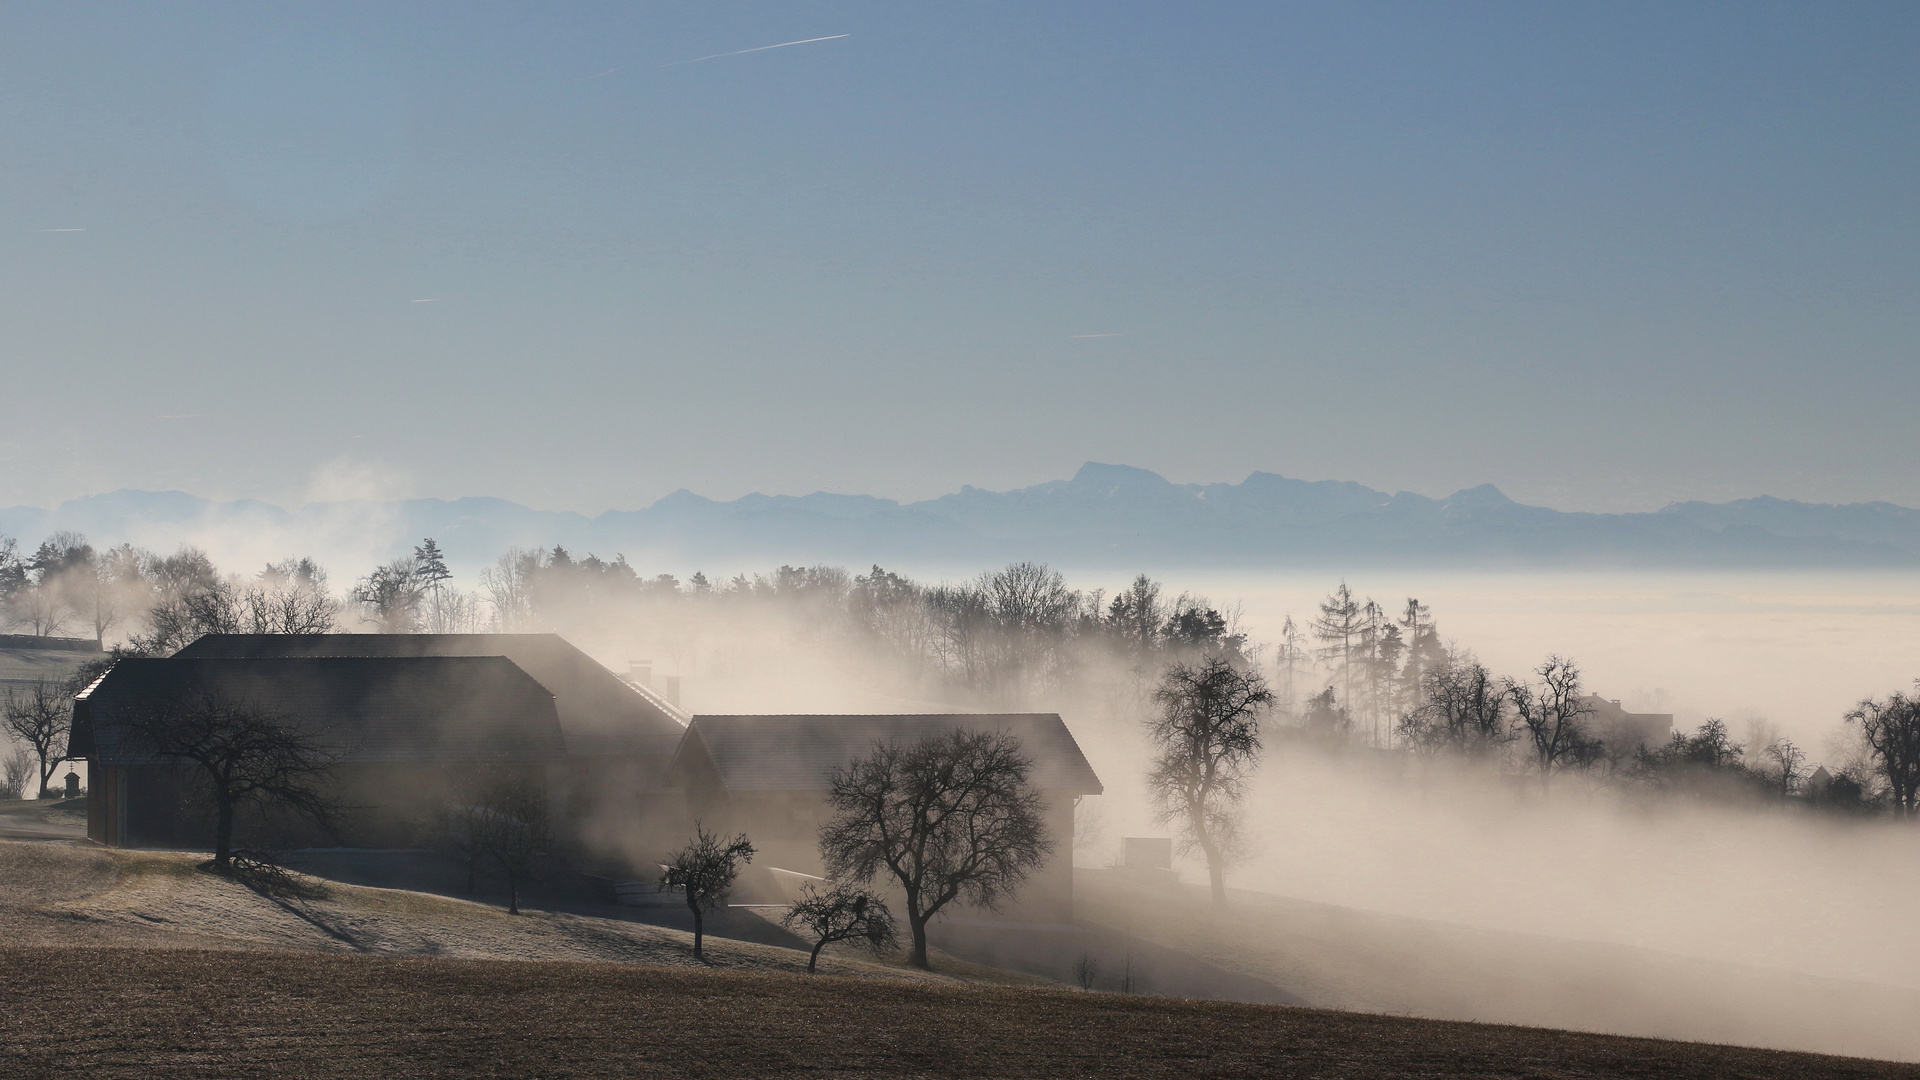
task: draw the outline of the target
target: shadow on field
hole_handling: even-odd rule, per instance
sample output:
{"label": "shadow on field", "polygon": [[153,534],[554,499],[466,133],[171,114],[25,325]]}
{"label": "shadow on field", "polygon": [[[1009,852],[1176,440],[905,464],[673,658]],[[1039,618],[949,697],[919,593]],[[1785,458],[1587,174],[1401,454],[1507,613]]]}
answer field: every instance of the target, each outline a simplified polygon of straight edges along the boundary
{"label": "shadow on field", "polygon": [[[290,868],[312,876],[351,885],[428,893],[506,908],[509,898],[504,880],[480,874],[472,891],[467,891],[467,869],[463,863],[431,850],[307,849],[284,854],[280,860]],[[636,907],[614,903],[606,896],[604,883],[558,863],[535,880],[521,885],[521,907],[574,914],[692,932],[692,916],[682,904]],[[705,931],[712,936],[804,951],[811,945],[778,925],[776,914],[771,920],[748,909],[722,909],[706,916]]]}

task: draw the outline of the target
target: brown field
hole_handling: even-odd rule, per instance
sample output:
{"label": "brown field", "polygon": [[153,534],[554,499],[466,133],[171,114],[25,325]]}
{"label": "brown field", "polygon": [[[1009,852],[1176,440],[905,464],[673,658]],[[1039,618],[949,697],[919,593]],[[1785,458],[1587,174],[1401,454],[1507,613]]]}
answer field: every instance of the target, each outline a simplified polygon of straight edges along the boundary
{"label": "brown field", "polygon": [[301,953],[85,948],[0,949],[0,1074],[21,1077],[750,1077],[754,1076],[1181,1077],[1915,1077],[1920,1067],[1729,1047],[1222,1002],[1195,1002],[1081,992],[589,963],[374,957]]}
{"label": "brown field", "polygon": [[[849,951],[822,958],[829,977],[804,976],[805,954],[769,941],[710,938],[708,964],[691,960],[689,934],[614,910],[540,910],[516,919],[486,902],[301,876],[297,892],[270,895],[199,871],[194,853],[111,851],[62,843],[0,842],[0,1077],[283,1077],[938,1076],[1077,1076],[1920,1077],[1920,1066],[1679,1042],[1341,1011],[1095,993],[939,956],[932,976]],[[770,929],[759,916],[730,915],[743,935]],[[1318,967],[1285,973],[1309,990]],[[1263,974],[1268,962],[1253,954],[1241,959]],[[1337,949],[1349,966],[1367,954]]]}

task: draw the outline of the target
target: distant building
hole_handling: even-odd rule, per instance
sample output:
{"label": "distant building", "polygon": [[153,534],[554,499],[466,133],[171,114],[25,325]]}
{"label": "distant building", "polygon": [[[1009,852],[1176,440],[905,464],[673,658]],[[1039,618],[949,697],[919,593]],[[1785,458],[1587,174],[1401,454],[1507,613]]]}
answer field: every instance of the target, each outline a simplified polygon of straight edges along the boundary
{"label": "distant building", "polygon": [[816,835],[830,813],[826,798],[834,774],[882,743],[905,744],[956,730],[1006,732],[1017,737],[1034,764],[1030,779],[1045,800],[1046,829],[1056,848],[1050,860],[1024,887],[1018,900],[1001,914],[1020,921],[1056,923],[1069,921],[1072,911],[1072,847],[1074,804],[1079,796],[1101,794],[1102,785],[1059,715],[1045,714],[753,715],[695,716],[668,770],[668,782],[685,789],[688,813],[711,829],[745,832],[761,852],[755,862],[805,874],[823,873]]}
{"label": "distant building", "polygon": [[1592,730],[1611,750],[1630,753],[1640,747],[1655,749],[1669,741],[1673,731],[1673,714],[1627,712],[1618,699],[1604,699],[1596,694],[1582,700],[1590,708],[1589,721]]}

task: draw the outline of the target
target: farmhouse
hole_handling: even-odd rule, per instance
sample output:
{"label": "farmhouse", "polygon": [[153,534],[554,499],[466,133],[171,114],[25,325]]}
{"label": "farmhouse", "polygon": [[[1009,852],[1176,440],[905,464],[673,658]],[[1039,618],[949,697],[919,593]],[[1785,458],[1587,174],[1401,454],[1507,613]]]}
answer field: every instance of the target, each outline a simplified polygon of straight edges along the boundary
{"label": "farmhouse", "polygon": [[1009,732],[1034,761],[1031,780],[1042,794],[1055,853],[1004,917],[1033,922],[1064,922],[1070,917],[1073,810],[1078,797],[1103,790],[1073,737],[1057,714],[947,714],[682,717],[675,705],[618,677],[557,635],[205,635],[168,659],[123,659],[75,698],[73,752],[93,769],[88,836],[103,845],[186,846],[205,843],[210,809],[198,795],[203,783],[178,762],[158,759],[136,734],[141,719],[189,698],[210,695],[272,711],[302,726],[336,755],[332,781],[353,811],[338,841],[352,846],[403,847],[428,845],[460,771],[478,764],[519,768],[544,785],[555,838],[566,854],[601,871],[641,875],[687,839],[695,821],[726,831],[746,831],[762,853],[755,863],[813,875],[821,870],[815,843],[832,774],[883,742],[904,743],[957,729]]}
{"label": "farmhouse", "polygon": [[1641,748],[1657,748],[1666,743],[1673,731],[1673,714],[1636,713],[1625,710],[1618,699],[1605,699],[1594,693],[1581,700],[1589,708],[1588,720],[1593,730],[1607,745],[1624,749]]}
{"label": "farmhouse", "polygon": [[685,789],[689,813],[712,829],[746,832],[760,851],[757,862],[815,876],[823,872],[814,839],[829,812],[825,797],[835,772],[883,743],[909,743],[955,730],[1006,732],[1017,737],[1034,764],[1030,779],[1045,799],[1047,831],[1055,844],[1054,856],[1025,886],[1017,903],[1001,914],[1020,921],[1051,923],[1068,922],[1072,909],[1071,843],[1075,803],[1081,795],[1099,795],[1103,787],[1059,715],[1049,714],[747,715],[695,716],[669,767],[668,782]]}
{"label": "farmhouse", "polygon": [[633,842],[649,833],[678,828],[680,796],[661,788],[663,772],[685,730],[685,718],[676,707],[647,688],[627,683],[558,634],[332,634],[324,635],[205,635],[179,651],[175,657],[249,659],[328,656],[378,658],[500,656],[518,666],[551,694],[565,743],[564,762],[547,772],[550,811],[582,853],[597,858],[654,858],[657,845]]}
{"label": "farmhouse", "polygon": [[[347,841],[362,846],[403,846],[421,842],[436,822],[455,768],[479,764],[518,766],[537,773],[565,758],[565,743],[551,694],[510,661],[495,657],[197,659],[124,659],[74,699],[73,754],[88,759],[92,772],[88,837],[107,845],[167,845],[204,843],[212,809],[201,795],[205,780],[178,761],[159,758],[137,733],[139,724],[169,709],[192,709],[208,702],[236,702],[280,715],[305,729],[336,761],[331,771],[335,790],[353,810],[344,823]],[[298,830],[296,822],[276,822],[278,828]]]}

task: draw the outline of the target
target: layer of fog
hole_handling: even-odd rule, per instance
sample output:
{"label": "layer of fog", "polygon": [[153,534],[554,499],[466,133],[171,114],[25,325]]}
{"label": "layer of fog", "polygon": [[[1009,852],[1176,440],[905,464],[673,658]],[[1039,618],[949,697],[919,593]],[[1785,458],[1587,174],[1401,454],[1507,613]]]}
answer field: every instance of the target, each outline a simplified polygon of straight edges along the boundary
{"label": "layer of fog", "polygon": [[[1920,875],[1920,831],[1893,822],[1837,820],[1760,804],[1730,806],[1630,795],[1568,775],[1546,797],[1509,777],[1431,767],[1372,751],[1333,760],[1276,737],[1254,782],[1248,810],[1254,853],[1229,876],[1230,885],[1335,905],[1502,931],[1639,947],[1710,960],[1920,988],[1920,933],[1909,913]],[[1550,651],[1578,659],[1591,689],[1640,710],[1671,711],[1685,728],[1708,716],[1772,722],[1823,760],[1842,713],[1861,697],[1907,687],[1920,672],[1920,574],[1495,574],[1350,574],[1353,589],[1393,610],[1409,595],[1429,603],[1442,635],[1502,674],[1521,675]],[[657,685],[678,676],[684,705],[691,713],[909,711],[982,708],[979,702],[833,633],[801,609],[705,603],[553,616],[548,623],[616,671],[647,660]],[[1106,865],[1125,835],[1166,835],[1146,811],[1141,725],[1150,673],[1115,667],[1092,671],[1071,692],[1019,704],[1061,711],[1108,788],[1085,806],[1100,835],[1073,854],[1084,866]],[[1160,573],[1168,594],[1190,589],[1233,611],[1256,640],[1273,641],[1285,616],[1305,624],[1339,574],[1204,575]],[[373,569],[375,556],[332,556],[325,537],[199,537],[227,570],[317,549],[342,585]],[[1077,589],[1123,586],[1116,575],[1069,574]]]}
{"label": "layer of fog", "polygon": [[[1254,853],[1229,876],[1230,885],[1346,907],[1500,931],[1643,948],[1719,962],[1920,989],[1920,926],[1911,917],[1911,898],[1920,888],[1920,831],[1889,820],[1842,820],[1768,803],[1729,805],[1654,796],[1566,774],[1544,798],[1531,780],[1369,750],[1334,758],[1275,737],[1247,804]],[[1845,709],[1860,697],[1909,686],[1920,667],[1920,579],[1906,577],[1462,575],[1413,581],[1351,582],[1391,607],[1410,593],[1430,602],[1443,634],[1503,673],[1522,674],[1551,650],[1579,658],[1594,689],[1633,708],[1672,710],[1686,727],[1709,715],[1771,719],[1820,758]],[[773,618],[701,630],[684,625],[628,626],[581,642],[617,668],[627,659],[649,659],[657,673],[680,675],[691,712],[924,710],[980,707],[867,656],[841,650],[804,619]],[[1084,804],[1098,836],[1073,854],[1083,866],[1111,865],[1124,835],[1168,835],[1149,815],[1143,779],[1147,751],[1138,728],[1146,703],[1141,673],[1114,669],[1084,682],[1072,696],[1031,705],[1061,710],[1107,787]],[[1169,591],[1192,586],[1241,609],[1243,626],[1268,641],[1286,613],[1304,622],[1330,583],[1321,578],[1193,579],[1169,574]],[[1779,1003],[1784,1008],[1843,1008],[1839,999]],[[1187,881],[1205,880],[1198,865],[1182,862]],[[1470,991],[1458,1015],[1473,1015]]]}

